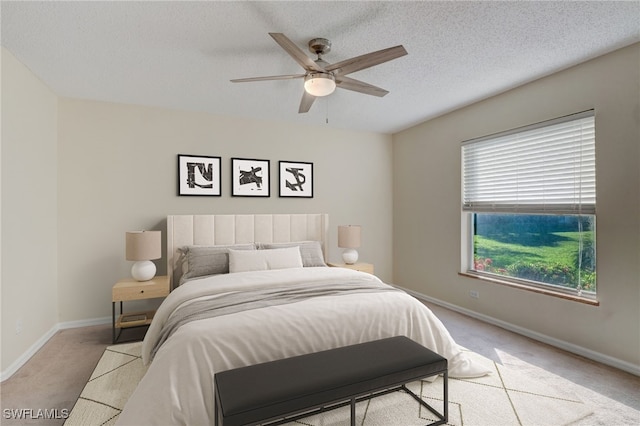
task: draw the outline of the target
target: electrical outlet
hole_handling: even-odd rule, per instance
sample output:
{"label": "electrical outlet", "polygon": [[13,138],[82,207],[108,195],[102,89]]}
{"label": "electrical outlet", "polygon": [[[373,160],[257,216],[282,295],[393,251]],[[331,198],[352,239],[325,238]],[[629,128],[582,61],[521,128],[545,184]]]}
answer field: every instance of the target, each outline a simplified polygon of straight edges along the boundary
{"label": "electrical outlet", "polygon": [[470,297],[475,299],[479,299],[479,291],[473,290],[472,289],[469,293]]}
{"label": "electrical outlet", "polygon": [[17,319],[16,322],[16,334],[20,334],[21,333],[23,328],[23,324],[22,319]]}

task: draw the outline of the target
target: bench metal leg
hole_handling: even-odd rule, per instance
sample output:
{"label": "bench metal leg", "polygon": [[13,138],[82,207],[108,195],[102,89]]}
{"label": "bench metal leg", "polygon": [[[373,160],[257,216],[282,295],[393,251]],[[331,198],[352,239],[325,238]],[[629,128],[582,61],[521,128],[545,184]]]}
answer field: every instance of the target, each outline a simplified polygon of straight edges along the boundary
{"label": "bench metal leg", "polygon": [[444,423],[448,422],[448,371],[445,371],[443,375],[444,382],[443,387],[443,395],[444,407],[443,411],[444,417]]}
{"label": "bench metal leg", "polygon": [[426,408],[439,419],[435,422],[431,423],[426,426],[432,426],[446,424],[448,420],[448,373],[446,370],[443,374],[443,412],[442,414],[432,407],[420,397],[410,390],[404,384],[400,387],[402,390],[410,395],[421,405]]}
{"label": "bench metal leg", "polygon": [[356,411],[355,408],[356,399],[352,397],[350,406],[351,408],[351,420],[350,422],[351,426],[355,426]]}

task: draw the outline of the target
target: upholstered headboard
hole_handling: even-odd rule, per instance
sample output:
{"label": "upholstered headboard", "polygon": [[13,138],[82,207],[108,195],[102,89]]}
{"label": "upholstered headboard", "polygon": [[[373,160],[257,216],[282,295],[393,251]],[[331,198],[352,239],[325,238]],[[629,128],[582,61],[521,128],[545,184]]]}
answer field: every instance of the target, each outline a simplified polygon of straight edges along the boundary
{"label": "upholstered headboard", "polygon": [[193,245],[223,245],[259,242],[266,243],[305,241],[320,241],[326,261],[328,253],[327,249],[328,239],[328,214],[260,214],[256,215],[167,215],[167,273],[171,279],[172,289],[179,283],[182,272],[182,268],[178,261],[180,256],[177,250],[182,246]]}

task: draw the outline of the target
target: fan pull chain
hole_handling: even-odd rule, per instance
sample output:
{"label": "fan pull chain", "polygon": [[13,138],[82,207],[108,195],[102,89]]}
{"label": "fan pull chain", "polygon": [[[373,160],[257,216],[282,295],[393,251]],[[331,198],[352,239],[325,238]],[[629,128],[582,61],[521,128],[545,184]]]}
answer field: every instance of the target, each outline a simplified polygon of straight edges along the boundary
{"label": "fan pull chain", "polygon": [[326,97],[326,124],[329,124],[329,117],[328,119],[329,111],[329,97]]}

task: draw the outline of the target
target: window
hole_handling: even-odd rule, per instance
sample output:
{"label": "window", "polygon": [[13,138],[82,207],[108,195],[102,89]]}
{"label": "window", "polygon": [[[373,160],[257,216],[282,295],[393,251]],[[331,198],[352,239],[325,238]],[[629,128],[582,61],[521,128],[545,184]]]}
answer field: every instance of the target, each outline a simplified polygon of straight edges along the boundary
{"label": "window", "polygon": [[462,143],[463,183],[462,193],[463,227],[463,271],[512,283],[593,298],[596,292],[595,225],[596,202],[595,147],[595,120],[593,110]]}

